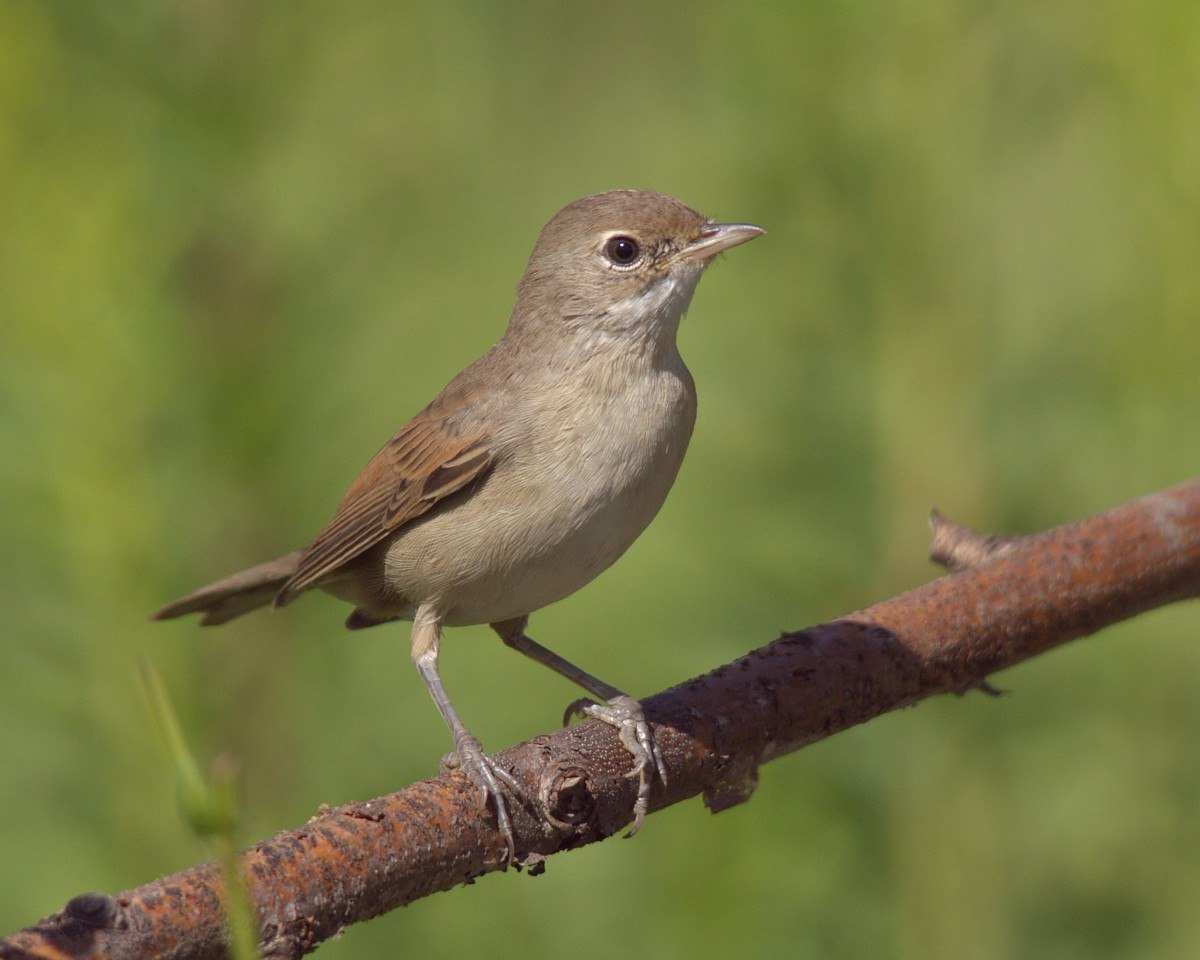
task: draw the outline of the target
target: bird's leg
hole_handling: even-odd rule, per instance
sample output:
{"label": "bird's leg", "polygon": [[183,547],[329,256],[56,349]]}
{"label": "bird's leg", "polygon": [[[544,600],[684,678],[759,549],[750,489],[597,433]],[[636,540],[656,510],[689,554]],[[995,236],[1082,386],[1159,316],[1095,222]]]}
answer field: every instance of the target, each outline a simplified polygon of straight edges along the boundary
{"label": "bird's leg", "polygon": [[519,797],[522,790],[509,773],[484,754],[480,741],[470,733],[459,717],[440,678],[437,665],[440,631],[439,617],[428,615],[423,608],[418,610],[412,633],[412,655],[413,661],[439,712],[452,733],[457,763],[482,795],[484,803],[490,798],[496,810],[498,828],[506,844],[509,863],[515,860],[515,842],[505,794],[501,784]]}
{"label": "bird's leg", "polygon": [[620,690],[592,676],[527,636],[524,632],[528,617],[490,624],[505,644],[570,680],[604,702],[598,703],[585,699],[576,700],[567,707],[564,717],[564,725],[574,716],[591,716],[615,727],[622,743],[634,759],[634,766],[627,776],[639,778],[639,788],[634,807],[634,823],[627,836],[635,834],[641,826],[648,808],[651,785],[655,771],[665,786],[667,779],[665,765],[639,701]]}

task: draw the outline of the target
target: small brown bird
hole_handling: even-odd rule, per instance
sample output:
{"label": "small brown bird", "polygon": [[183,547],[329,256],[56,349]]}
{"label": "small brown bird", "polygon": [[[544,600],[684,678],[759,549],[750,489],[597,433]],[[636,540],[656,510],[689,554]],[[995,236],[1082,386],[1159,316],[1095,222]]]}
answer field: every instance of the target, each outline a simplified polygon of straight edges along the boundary
{"label": "small brown bird", "polygon": [[201,612],[203,625],[218,625],[263,605],[283,606],[314,586],[354,605],[346,627],[357,629],[395,620],[412,621],[410,655],[452,735],[459,765],[492,804],[511,860],[515,843],[502,784],[519,794],[516,782],[482,748],[460,719],[441,681],[437,665],[442,626],[489,623],[507,645],[562,674],[602,702],[577,701],[567,711],[613,724],[635,761],[630,775],[640,778],[632,832],[642,824],[655,771],[665,781],[663,763],[638,701],[572,665],[525,635],[529,614],[580,589],[615,561],[642,532],[660,508],[678,472],[693,428],[697,403],[693,380],[676,347],[677,329],[702,273],[715,255],[765,232],[750,223],[715,223],[672,197],[649,191],[615,190],[566,205],[543,229],[517,290],[517,300],[502,340],[455,378],[375,455],[346,494],[332,520],[308,547],[208,585],[156,612],[156,621]]}

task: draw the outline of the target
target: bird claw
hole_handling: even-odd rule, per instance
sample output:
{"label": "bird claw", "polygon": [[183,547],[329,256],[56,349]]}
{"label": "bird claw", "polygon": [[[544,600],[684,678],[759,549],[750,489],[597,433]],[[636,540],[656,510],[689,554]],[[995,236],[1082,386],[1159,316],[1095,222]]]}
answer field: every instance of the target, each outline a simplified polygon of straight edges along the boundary
{"label": "bird claw", "polygon": [[620,695],[604,705],[588,699],[577,700],[569,705],[564,716],[564,725],[573,717],[591,717],[615,727],[622,744],[634,759],[634,766],[624,775],[629,778],[638,777],[639,787],[633,810],[633,824],[626,836],[631,838],[639,830],[648,811],[650,792],[654,774],[666,785],[668,778],[663,758],[639,702],[628,695]]}
{"label": "bird claw", "polygon": [[484,805],[490,799],[496,811],[498,829],[505,842],[507,853],[506,863],[515,863],[515,839],[508,809],[508,801],[501,784],[513,795],[525,799],[524,791],[508,772],[483,752],[480,742],[471,735],[457,737],[455,753],[443,757],[442,768],[460,768],[479,791]]}

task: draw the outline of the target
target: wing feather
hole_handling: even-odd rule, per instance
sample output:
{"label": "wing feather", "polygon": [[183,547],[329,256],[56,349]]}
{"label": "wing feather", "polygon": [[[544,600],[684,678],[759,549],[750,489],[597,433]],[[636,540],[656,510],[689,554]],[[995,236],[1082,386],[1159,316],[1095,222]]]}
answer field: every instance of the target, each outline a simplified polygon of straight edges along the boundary
{"label": "wing feather", "polygon": [[371,459],[347,493],[332,520],[301,555],[296,572],[286,582],[275,598],[275,606],[284,605],[299,593],[435,507],[440,502],[482,477],[492,465],[493,453],[487,436],[462,432],[445,409],[434,404],[410,421]]}

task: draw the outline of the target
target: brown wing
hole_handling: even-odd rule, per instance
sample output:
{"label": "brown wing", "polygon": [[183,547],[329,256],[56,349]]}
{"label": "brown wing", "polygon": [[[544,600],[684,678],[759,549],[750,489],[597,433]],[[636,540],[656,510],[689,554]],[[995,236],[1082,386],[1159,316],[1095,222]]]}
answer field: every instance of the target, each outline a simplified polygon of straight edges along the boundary
{"label": "brown wing", "polygon": [[435,404],[420,413],[394,436],[365,467],[344,498],[331,522],[302,553],[297,569],[275,597],[275,607],[283,605],[333,571],[433,508],[439,502],[484,475],[494,460],[487,436],[463,434],[447,419],[445,407]]}

